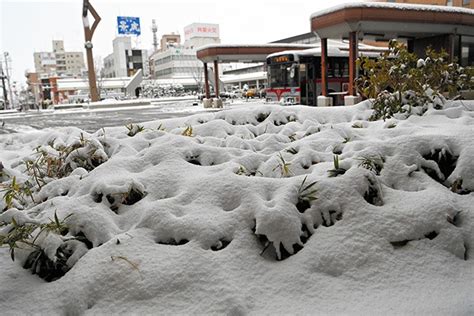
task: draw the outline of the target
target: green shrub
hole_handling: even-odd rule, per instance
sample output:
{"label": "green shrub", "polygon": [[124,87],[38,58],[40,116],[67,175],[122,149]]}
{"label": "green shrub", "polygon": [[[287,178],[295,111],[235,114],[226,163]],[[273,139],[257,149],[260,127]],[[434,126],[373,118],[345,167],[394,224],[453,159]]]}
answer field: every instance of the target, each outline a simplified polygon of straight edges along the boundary
{"label": "green shrub", "polygon": [[333,159],[334,168],[330,170],[328,170],[329,176],[330,177],[336,177],[340,175],[343,175],[347,170],[339,166],[339,156],[334,154]]}
{"label": "green shrub", "polygon": [[68,232],[68,228],[64,221],[73,214],[67,215],[61,222],[59,219],[55,211],[54,215],[54,219],[50,219],[48,223],[41,224],[32,222],[26,222],[18,223],[13,216],[10,223],[0,221],[0,226],[7,226],[7,230],[0,232],[0,247],[8,246],[10,251],[10,255],[13,261],[15,258],[15,249],[20,248],[25,245],[37,249],[41,249],[36,243],[36,241],[43,232],[52,233],[63,236]]}
{"label": "green shrub", "polygon": [[[139,133],[144,131],[146,129],[142,126],[137,124],[133,124],[131,123],[125,126],[126,127],[128,131],[127,135],[130,137],[132,137]],[[161,125],[160,126],[161,128]]]}
{"label": "green shrub", "polygon": [[81,167],[89,171],[94,169],[108,159],[100,143],[91,139],[87,139],[81,134],[80,139],[74,143],[68,146],[60,145],[54,145],[54,141],[47,146],[38,146],[35,150],[35,155],[24,160],[27,173],[33,178],[39,189],[53,179],[59,179],[67,176],[76,168]]}
{"label": "green shrub", "polygon": [[3,198],[5,202],[5,210],[9,209],[13,207],[22,208],[26,206],[30,202],[26,201],[28,196],[34,204],[35,202],[32,191],[32,186],[30,182],[26,181],[22,183],[17,181],[16,177],[15,176],[9,181],[4,183],[0,183],[0,192],[4,192]]}
{"label": "green shrub", "polygon": [[361,57],[358,62],[363,74],[356,81],[359,92],[362,96],[373,99],[373,107],[374,111],[370,119],[374,120],[391,118],[394,114],[406,112],[410,115],[413,107],[421,107],[421,112],[425,111],[428,104],[434,104],[435,108],[443,105],[446,97],[453,98],[457,97],[460,90],[473,88],[472,76],[473,69],[460,67],[456,62],[449,62],[447,53],[443,50],[438,52],[430,48],[426,50],[426,59],[420,59],[414,53],[410,53],[403,44],[393,40],[389,44],[389,49],[376,59],[371,59],[367,57]]}

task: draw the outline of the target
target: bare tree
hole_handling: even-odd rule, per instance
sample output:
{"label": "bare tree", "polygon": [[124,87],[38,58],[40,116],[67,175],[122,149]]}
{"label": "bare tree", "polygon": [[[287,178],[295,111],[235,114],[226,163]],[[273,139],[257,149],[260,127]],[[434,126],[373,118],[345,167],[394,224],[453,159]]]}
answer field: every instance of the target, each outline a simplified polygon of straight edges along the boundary
{"label": "bare tree", "polygon": [[198,93],[202,93],[203,91],[204,75],[204,71],[203,67],[192,67],[192,76],[196,83],[198,91]]}
{"label": "bare tree", "polygon": [[103,60],[101,56],[96,56],[95,60],[94,61],[94,69],[96,74],[97,86],[98,94],[100,99],[102,92],[102,91],[104,79],[104,73]]}

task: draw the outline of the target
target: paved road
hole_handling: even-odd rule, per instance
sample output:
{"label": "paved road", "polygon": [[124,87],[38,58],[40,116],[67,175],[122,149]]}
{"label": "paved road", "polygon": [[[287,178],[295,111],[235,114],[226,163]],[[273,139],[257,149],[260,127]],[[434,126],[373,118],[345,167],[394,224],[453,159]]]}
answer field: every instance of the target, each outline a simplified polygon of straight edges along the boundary
{"label": "paved road", "polygon": [[133,109],[122,109],[118,108],[114,110],[59,110],[47,112],[41,112],[31,111],[24,113],[6,115],[0,118],[0,134],[11,133],[15,132],[19,126],[28,126],[35,129],[42,129],[48,127],[53,127],[74,126],[82,129],[88,132],[94,132],[103,127],[118,126],[134,123],[177,117],[189,116],[197,113],[204,112],[201,106],[198,108],[192,106],[192,101],[179,101],[167,104],[158,104],[148,107],[141,107]]}

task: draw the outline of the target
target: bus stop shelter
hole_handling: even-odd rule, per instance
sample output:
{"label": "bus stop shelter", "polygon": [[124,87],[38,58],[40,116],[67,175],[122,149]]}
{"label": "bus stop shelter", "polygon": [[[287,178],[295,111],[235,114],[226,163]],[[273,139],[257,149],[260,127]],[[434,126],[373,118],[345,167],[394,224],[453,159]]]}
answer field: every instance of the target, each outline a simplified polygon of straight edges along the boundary
{"label": "bus stop shelter", "polygon": [[358,57],[358,41],[364,39],[375,41],[386,41],[392,39],[403,39],[407,44],[409,50],[423,57],[425,48],[429,46],[438,50],[442,48],[446,50],[452,59],[456,58],[463,66],[474,65],[474,10],[465,8],[441,6],[403,4],[393,3],[350,3],[337,6],[311,14],[311,30],[321,38],[321,61],[322,97],[328,97],[327,82],[327,54],[328,48],[327,39],[349,38],[349,89],[346,104],[353,104],[358,101],[354,82],[356,78],[356,61]]}
{"label": "bus stop shelter", "polygon": [[250,45],[227,45],[215,44],[204,46],[197,50],[197,58],[204,63],[204,70],[205,90],[206,98],[209,99],[210,97],[209,80],[208,63],[214,63],[214,76],[215,94],[217,98],[219,95],[219,77],[218,64],[221,62],[246,62],[250,63],[259,62],[265,62],[267,56],[273,53],[289,50],[298,50],[311,48],[315,45],[295,44],[288,44],[276,43],[274,44]]}

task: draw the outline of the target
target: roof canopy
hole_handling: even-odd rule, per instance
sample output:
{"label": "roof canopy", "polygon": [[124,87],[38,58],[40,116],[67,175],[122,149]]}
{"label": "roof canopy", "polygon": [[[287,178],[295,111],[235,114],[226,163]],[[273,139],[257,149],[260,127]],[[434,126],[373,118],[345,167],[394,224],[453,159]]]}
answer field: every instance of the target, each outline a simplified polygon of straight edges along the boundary
{"label": "roof canopy", "polygon": [[311,15],[311,29],[322,38],[338,38],[345,37],[350,32],[358,32],[360,36],[370,36],[376,39],[390,39],[399,37],[412,38],[426,37],[444,34],[474,35],[474,10],[455,7],[424,5],[389,3],[350,3],[333,7],[329,9],[317,12]]}
{"label": "roof canopy", "polygon": [[277,52],[288,50],[300,50],[315,47],[314,45],[294,44],[288,44],[276,43],[274,44],[250,45],[227,45],[215,44],[204,46],[197,50],[197,58],[206,63],[215,61],[224,62],[265,62],[268,55]]}
{"label": "roof canopy", "polygon": [[[141,68],[131,77],[127,77],[105,78],[98,80],[98,85],[102,89],[122,89],[126,90],[127,94],[131,94],[136,88],[140,86],[143,78],[143,73]],[[89,90],[89,82],[87,79],[69,78],[64,79],[57,79],[57,87],[58,91],[88,90]]]}
{"label": "roof canopy", "polygon": [[[76,79],[71,79],[58,79],[57,81],[58,91],[77,90],[89,90],[89,80],[80,78]],[[100,87],[106,89],[118,89],[125,88],[128,83],[129,83],[130,79],[129,77],[122,77],[118,78],[114,78],[100,79],[99,81]]]}

